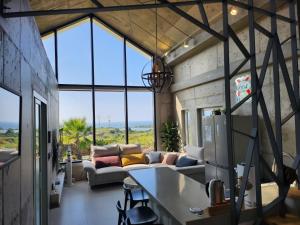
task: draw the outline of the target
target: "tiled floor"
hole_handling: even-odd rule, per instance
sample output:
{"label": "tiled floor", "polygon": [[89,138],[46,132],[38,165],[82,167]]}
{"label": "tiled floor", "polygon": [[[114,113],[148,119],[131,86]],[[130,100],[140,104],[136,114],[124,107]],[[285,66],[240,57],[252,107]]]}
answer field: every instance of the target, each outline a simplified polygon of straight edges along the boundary
{"label": "tiled floor", "polygon": [[91,190],[89,187],[87,182],[77,182],[71,187],[64,187],[62,200],[60,208],[50,210],[50,225],[117,225],[117,213],[115,205],[118,200],[122,200],[121,201],[123,205],[124,197],[121,185],[116,185],[103,187]]}

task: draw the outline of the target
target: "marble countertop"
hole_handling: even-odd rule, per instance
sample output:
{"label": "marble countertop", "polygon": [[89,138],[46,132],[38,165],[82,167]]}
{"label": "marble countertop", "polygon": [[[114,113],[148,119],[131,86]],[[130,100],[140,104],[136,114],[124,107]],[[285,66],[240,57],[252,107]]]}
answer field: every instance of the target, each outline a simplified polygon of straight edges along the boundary
{"label": "marble countertop", "polygon": [[[209,200],[206,194],[205,185],[202,184],[185,175],[166,167],[150,168],[129,171],[129,176],[144,189],[155,202],[159,205],[175,220],[180,224],[185,225],[195,225],[201,223],[201,225],[211,225],[215,224],[230,225],[230,214],[228,213],[211,216],[206,211],[201,215],[197,215],[190,212],[189,208],[193,207],[200,208],[204,210],[210,206]],[[267,185],[266,187],[262,185],[263,202],[263,205],[268,204],[278,196],[278,190],[272,185]],[[243,211],[241,215],[241,221],[246,221],[255,217],[256,208],[250,208]]]}
{"label": "marble countertop", "polygon": [[135,170],[129,171],[129,175],[162,207],[180,224],[193,224],[193,222],[202,221],[211,217],[205,213],[201,216],[191,213],[188,208],[195,207],[200,208],[204,210],[209,206],[209,200],[206,194],[204,185],[188,177],[169,168],[151,168],[145,169]]}

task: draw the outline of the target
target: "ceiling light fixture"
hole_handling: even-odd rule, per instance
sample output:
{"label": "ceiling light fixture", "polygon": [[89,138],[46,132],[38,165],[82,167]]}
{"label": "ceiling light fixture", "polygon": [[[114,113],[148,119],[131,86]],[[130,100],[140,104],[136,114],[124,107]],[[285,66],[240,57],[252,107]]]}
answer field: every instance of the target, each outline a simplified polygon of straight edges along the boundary
{"label": "ceiling light fixture", "polygon": [[[157,10],[157,6],[155,9],[155,38],[156,36],[155,43],[155,55],[153,59],[153,63],[151,72],[146,72],[147,68],[149,68],[149,64],[152,62],[148,62],[143,68],[141,77],[143,82],[144,86],[148,88],[153,92],[158,93],[162,92],[165,89],[169,88],[173,80],[173,73],[172,73],[170,68],[166,65],[164,63],[157,53],[157,45],[158,39],[157,30],[158,26],[157,21],[158,15]],[[157,1],[155,0],[155,4],[157,4]]]}
{"label": "ceiling light fixture", "polygon": [[233,16],[236,16],[238,13],[238,9],[234,7],[233,6],[230,10],[230,14]]}
{"label": "ceiling light fixture", "polygon": [[186,48],[190,47],[189,46],[187,39],[186,41],[184,41],[183,47]]}

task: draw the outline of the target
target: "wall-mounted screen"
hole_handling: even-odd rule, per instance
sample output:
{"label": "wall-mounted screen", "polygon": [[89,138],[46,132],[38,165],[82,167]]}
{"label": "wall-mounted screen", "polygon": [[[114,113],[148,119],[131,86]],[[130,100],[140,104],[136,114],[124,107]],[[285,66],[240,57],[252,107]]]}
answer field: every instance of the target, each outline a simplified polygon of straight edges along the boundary
{"label": "wall-mounted screen", "polygon": [[19,155],[20,151],[20,127],[21,97],[17,95],[12,92],[0,87],[0,167]]}

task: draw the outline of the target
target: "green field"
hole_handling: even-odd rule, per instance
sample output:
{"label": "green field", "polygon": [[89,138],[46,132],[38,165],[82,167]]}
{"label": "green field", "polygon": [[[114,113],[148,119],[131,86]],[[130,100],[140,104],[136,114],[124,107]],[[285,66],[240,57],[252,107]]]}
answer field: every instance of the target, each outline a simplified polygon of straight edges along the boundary
{"label": "green field", "polygon": [[17,150],[18,146],[18,133],[14,132],[14,131],[9,129],[6,133],[0,133],[0,150],[2,149],[6,149]]}

